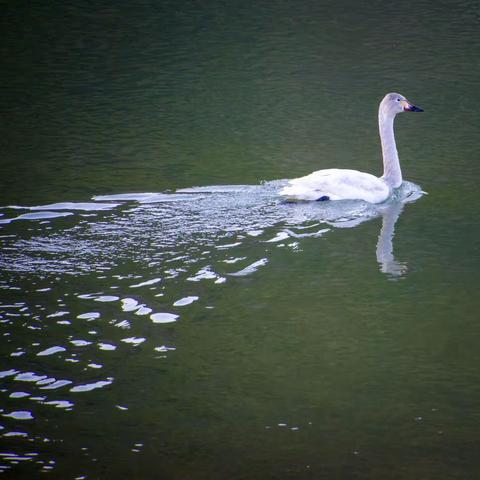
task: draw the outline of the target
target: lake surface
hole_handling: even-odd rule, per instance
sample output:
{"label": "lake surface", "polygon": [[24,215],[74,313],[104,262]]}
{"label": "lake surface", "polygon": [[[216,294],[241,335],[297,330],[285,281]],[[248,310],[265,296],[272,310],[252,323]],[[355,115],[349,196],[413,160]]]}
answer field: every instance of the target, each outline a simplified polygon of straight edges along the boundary
{"label": "lake surface", "polygon": [[[213,0],[112,5],[71,2],[5,6],[2,21],[2,121],[0,125],[0,336],[0,471],[6,478],[111,479],[443,479],[479,477],[480,401],[478,198],[480,110],[477,106],[480,50],[480,8],[476,1],[406,3],[289,1],[230,4]],[[426,112],[399,116],[396,132],[405,183],[386,204],[374,206],[361,202],[285,204],[277,193],[287,180],[321,168],[352,168],[381,175],[382,169],[376,117],[379,100],[389,91],[399,91]]]}

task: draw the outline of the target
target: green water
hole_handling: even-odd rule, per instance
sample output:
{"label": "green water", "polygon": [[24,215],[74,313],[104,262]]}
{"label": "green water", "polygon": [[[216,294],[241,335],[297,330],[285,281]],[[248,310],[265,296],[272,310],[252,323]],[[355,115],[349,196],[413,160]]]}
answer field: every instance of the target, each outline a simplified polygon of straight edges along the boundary
{"label": "green water", "polygon": [[[0,125],[0,336],[0,472],[7,478],[109,479],[473,479],[479,477],[480,399],[478,296],[478,200],[480,111],[477,107],[480,47],[480,8],[477,2],[293,2],[213,2],[61,3],[13,4],[4,6],[1,22],[2,119]],[[399,116],[395,127],[405,184],[387,204],[376,207],[359,202],[285,205],[277,194],[285,180],[329,167],[351,168],[382,175],[376,119],[379,100],[389,91],[399,91],[426,112]]]}

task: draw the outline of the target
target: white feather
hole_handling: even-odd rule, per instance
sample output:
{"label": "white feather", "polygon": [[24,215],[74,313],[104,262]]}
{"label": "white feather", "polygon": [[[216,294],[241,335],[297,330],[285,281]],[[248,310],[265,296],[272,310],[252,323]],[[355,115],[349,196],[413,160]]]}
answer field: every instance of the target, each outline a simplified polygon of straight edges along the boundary
{"label": "white feather", "polygon": [[380,203],[386,200],[390,194],[390,189],[384,180],[367,173],[346,169],[326,169],[314,172],[304,177],[298,178],[290,181],[289,185],[282,190],[281,194],[293,199],[314,201],[326,196],[330,200],[362,199],[370,203]]}
{"label": "white feather", "polygon": [[303,177],[291,180],[288,185],[281,190],[280,194],[286,196],[288,200],[298,200],[313,201],[321,199],[328,200],[363,200],[370,203],[383,203],[402,182],[402,177],[399,160],[394,137],[393,124],[396,114],[405,111],[423,111],[412,105],[402,96],[396,93],[391,93],[386,95],[380,104],[379,111],[379,130],[381,139],[384,169],[384,175],[380,178],[368,173],[347,169],[330,169],[320,170]]}

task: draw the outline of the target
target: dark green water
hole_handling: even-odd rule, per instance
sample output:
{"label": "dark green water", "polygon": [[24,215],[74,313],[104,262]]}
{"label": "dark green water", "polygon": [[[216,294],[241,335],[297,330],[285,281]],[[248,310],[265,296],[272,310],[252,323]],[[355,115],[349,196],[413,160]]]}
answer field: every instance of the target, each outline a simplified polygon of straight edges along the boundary
{"label": "dark green water", "polygon": [[[477,106],[480,50],[480,7],[476,1],[438,2],[218,2],[61,3],[5,4],[1,21],[0,250],[0,470],[6,478],[111,479],[479,479],[480,404],[478,200],[480,110]],[[283,204],[277,193],[285,180],[329,167],[352,168],[381,175],[381,159],[376,120],[378,102],[388,91],[398,91],[426,110],[424,114],[399,116],[395,129],[406,185],[384,205],[374,207],[360,202]]]}

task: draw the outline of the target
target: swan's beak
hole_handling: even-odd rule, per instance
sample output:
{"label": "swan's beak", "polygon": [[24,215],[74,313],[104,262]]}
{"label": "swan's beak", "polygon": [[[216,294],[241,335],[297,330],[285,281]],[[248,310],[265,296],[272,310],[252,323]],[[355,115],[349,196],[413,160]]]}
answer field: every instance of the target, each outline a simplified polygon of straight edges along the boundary
{"label": "swan's beak", "polygon": [[411,112],[423,112],[423,109],[414,105],[407,101],[405,101],[404,104],[404,111]]}

